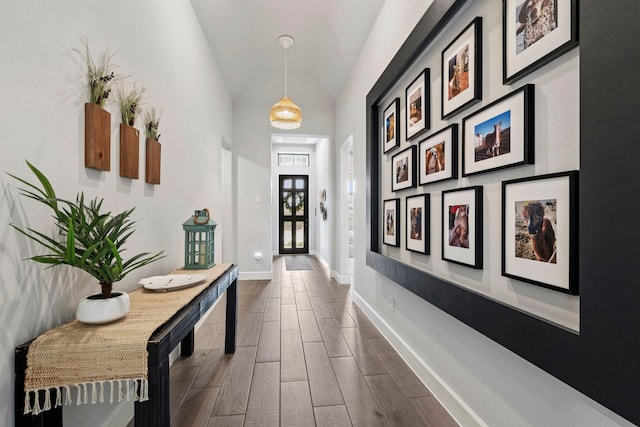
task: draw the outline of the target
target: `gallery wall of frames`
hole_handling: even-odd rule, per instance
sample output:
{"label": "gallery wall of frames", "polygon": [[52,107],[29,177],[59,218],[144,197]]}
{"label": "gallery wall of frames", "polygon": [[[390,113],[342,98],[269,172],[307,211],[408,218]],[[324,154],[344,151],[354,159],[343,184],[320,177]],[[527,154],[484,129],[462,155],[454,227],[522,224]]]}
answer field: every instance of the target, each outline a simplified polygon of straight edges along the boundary
{"label": "gallery wall of frames", "polygon": [[[606,340],[591,333],[589,320],[608,314],[606,306],[586,313],[593,296],[589,280],[583,277],[582,227],[583,175],[596,151],[582,136],[585,98],[580,79],[584,77],[584,47],[578,48],[579,20],[595,26],[598,7],[582,14],[576,0],[487,0],[477,1],[435,0],[367,96],[367,153],[369,249],[366,264],[391,279],[624,416],[638,420],[638,409],[632,409],[627,393],[639,388],[637,369],[625,380],[621,365],[594,370],[593,348]],[[603,379],[620,381],[617,387],[599,384]],[[597,3],[582,1],[581,9]]]}

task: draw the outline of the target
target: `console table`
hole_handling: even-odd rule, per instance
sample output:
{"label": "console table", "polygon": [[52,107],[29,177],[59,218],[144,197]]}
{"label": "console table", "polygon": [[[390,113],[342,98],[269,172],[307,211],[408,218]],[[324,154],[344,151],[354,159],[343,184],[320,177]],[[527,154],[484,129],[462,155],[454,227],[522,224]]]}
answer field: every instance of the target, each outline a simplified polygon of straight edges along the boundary
{"label": "console table", "polygon": [[[231,264],[195,297],[166,322],[155,330],[147,342],[148,360],[148,391],[149,399],[143,402],[135,401],[135,427],[152,426],[168,427],[170,422],[169,369],[169,353],[181,342],[181,356],[191,356],[194,349],[194,326],[214,303],[226,291],[227,297],[225,331],[225,354],[235,353],[235,346],[237,319],[237,285],[238,267]],[[31,341],[16,348],[15,363],[15,418],[16,426],[47,427],[55,427],[62,426],[62,406],[34,415],[23,415],[25,395],[24,383],[27,366],[27,356]],[[55,399],[55,390],[51,390],[52,400]],[[172,274],[186,272],[183,270],[175,270]],[[190,272],[206,272],[206,270],[190,270]]]}

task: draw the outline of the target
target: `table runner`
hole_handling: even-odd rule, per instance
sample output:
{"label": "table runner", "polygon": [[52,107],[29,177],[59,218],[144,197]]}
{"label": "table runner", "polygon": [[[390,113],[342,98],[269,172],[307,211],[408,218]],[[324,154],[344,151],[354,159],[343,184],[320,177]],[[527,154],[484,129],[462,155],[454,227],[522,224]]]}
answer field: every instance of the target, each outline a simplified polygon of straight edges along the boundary
{"label": "table runner", "polygon": [[[71,387],[77,390],[76,404],[103,402],[107,393],[109,402],[126,400],[148,401],[148,390],[147,371],[148,363],[147,342],[153,333],[226,271],[233,264],[220,264],[206,270],[176,270],[170,274],[208,274],[208,280],[188,288],[167,292],[156,292],[140,288],[130,293],[130,312],[122,319],[104,325],[90,325],[74,320],[46,332],[32,342],[28,350],[24,384],[25,392],[24,414],[37,414],[55,407],[72,404]],[[51,402],[51,388],[57,391],[55,401]],[[39,393],[44,393],[44,405],[40,405]]]}

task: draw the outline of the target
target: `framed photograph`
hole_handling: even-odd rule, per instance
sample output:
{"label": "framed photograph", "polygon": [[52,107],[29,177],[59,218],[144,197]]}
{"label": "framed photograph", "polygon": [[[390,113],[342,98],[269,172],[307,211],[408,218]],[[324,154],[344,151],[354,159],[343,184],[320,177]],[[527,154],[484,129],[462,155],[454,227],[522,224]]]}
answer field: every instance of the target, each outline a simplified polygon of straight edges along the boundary
{"label": "framed photograph", "polygon": [[398,121],[398,116],[400,109],[400,99],[396,98],[384,111],[383,120],[383,152],[386,153],[399,146],[400,144],[400,129]]}
{"label": "framed photograph", "polygon": [[416,187],[416,146],[411,146],[406,149],[396,154],[392,158],[392,191],[396,191],[408,188],[412,188]]}
{"label": "framed photograph", "polygon": [[457,168],[458,160],[458,124],[453,124],[430,136],[419,143],[419,184],[422,185],[450,179],[456,179],[458,172]]}
{"label": "framed photograph", "polygon": [[383,216],[384,220],[383,227],[383,243],[387,245],[398,247],[400,246],[400,224],[399,220],[400,208],[400,201],[399,197],[394,199],[389,199],[384,201],[383,208]]}
{"label": "framed photograph", "polygon": [[483,266],[483,245],[482,241],[483,211],[483,186],[474,186],[465,188],[442,191],[442,216],[443,220],[442,235],[442,259],[448,261],[481,270]]}
{"label": "framed photograph", "polygon": [[406,250],[426,254],[430,254],[430,194],[420,194],[422,195],[411,196],[406,198]]}
{"label": "framed photograph", "polygon": [[442,91],[441,108],[443,120],[449,118],[482,99],[482,17],[477,17],[442,51]]}
{"label": "framed photograph", "polygon": [[536,285],[576,295],[578,294],[578,261],[576,240],[577,234],[577,205],[576,200],[578,175],[577,171],[571,171],[505,181],[502,184],[502,275]]}
{"label": "framed photograph", "polygon": [[462,177],[520,165],[534,163],[534,85],[528,84],[486,106],[462,119]]}
{"label": "framed photograph", "polygon": [[424,132],[430,128],[430,69],[425,68],[413,81],[405,90],[406,108],[406,139],[410,140]]}
{"label": "framed photograph", "polygon": [[503,0],[503,84],[511,84],[557,58],[578,45],[577,22],[577,0]]}

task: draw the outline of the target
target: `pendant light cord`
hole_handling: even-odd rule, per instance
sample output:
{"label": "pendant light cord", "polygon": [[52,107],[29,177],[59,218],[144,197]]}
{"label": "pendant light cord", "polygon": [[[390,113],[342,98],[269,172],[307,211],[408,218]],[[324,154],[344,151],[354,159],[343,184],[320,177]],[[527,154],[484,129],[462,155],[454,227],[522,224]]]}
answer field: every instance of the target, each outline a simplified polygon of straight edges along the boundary
{"label": "pendant light cord", "polygon": [[285,97],[287,97],[287,53],[288,49],[289,48],[285,47]]}

